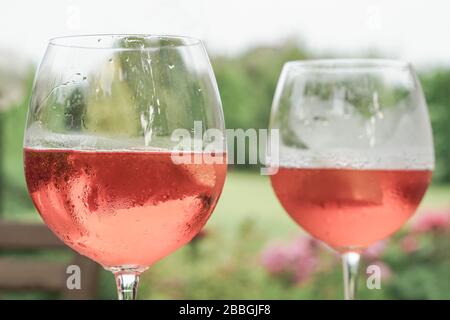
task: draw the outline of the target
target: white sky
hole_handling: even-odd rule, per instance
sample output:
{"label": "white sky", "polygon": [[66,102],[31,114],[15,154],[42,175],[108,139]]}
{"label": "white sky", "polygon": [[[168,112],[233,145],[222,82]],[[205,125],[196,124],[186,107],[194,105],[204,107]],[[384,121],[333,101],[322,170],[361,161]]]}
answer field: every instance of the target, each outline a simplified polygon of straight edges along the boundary
{"label": "white sky", "polygon": [[450,65],[450,1],[441,0],[252,0],[47,0],[0,0],[0,50],[10,50],[38,62],[49,38],[60,35],[98,33],[145,33],[190,35],[204,39],[210,53],[233,54],[254,45],[276,43],[287,38],[295,38],[320,53],[332,51],[338,56],[347,53],[375,49],[390,57],[405,59],[422,66],[441,64]]}

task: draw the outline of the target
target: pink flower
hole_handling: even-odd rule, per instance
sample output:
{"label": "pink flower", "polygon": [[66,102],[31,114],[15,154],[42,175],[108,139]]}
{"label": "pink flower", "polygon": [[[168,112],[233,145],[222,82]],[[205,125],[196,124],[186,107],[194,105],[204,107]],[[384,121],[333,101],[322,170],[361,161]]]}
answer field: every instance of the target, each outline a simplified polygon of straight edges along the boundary
{"label": "pink flower", "polygon": [[308,280],[312,275],[317,265],[317,260],[316,258],[311,256],[312,257],[306,257],[302,259],[302,260],[298,262],[296,269],[293,273],[294,273],[294,282],[298,284]]}
{"label": "pink flower", "polygon": [[269,273],[274,275],[285,274],[289,275],[296,284],[301,283],[309,279],[313,273],[317,264],[317,257],[315,256],[317,247],[316,241],[308,237],[300,237],[287,244],[282,244],[272,245],[263,251],[262,256],[262,263]]}
{"label": "pink flower", "polygon": [[274,274],[281,273],[285,267],[286,263],[286,256],[285,251],[283,246],[279,245],[272,245],[264,250],[262,256],[262,263],[268,271],[270,273]]}
{"label": "pink flower", "polygon": [[400,244],[401,249],[406,253],[411,253],[418,250],[419,246],[418,240],[412,235],[410,234],[401,239]]}
{"label": "pink flower", "polygon": [[289,267],[294,275],[294,280],[297,284],[307,280],[313,272],[317,264],[317,259],[315,255],[316,248],[316,242],[312,238],[308,237],[298,237],[294,242],[287,247],[289,256],[291,263]]}
{"label": "pink flower", "polygon": [[450,214],[446,211],[447,212],[437,211],[430,211],[419,216],[413,223],[411,227],[412,231],[419,233],[431,231],[439,231],[444,230],[450,227]]}
{"label": "pink flower", "polygon": [[387,246],[388,242],[388,240],[381,240],[369,247],[364,251],[363,250],[362,256],[367,260],[372,261],[380,258]]}

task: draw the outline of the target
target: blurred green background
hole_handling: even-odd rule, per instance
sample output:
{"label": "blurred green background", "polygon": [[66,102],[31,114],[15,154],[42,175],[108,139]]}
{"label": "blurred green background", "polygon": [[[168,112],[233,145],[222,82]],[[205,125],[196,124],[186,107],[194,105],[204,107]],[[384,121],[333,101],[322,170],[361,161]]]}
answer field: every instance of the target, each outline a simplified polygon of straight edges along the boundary
{"label": "blurred green background", "polygon": [[[216,210],[202,233],[188,245],[153,266],[143,275],[139,297],[145,299],[328,299],[342,298],[342,283],[339,258],[329,250],[309,239],[283,211],[271,189],[269,179],[259,175],[256,166],[229,167],[229,173],[223,193]],[[446,141],[450,134],[450,68],[431,68],[418,70],[425,93],[433,126],[436,157],[436,166],[431,187],[416,217],[387,243],[379,244],[366,254],[360,277],[360,297],[366,299],[450,299],[450,170],[450,144]],[[266,128],[274,91],[282,65],[287,61],[323,57],[302,47],[295,41],[288,41],[275,46],[257,46],[239,54],[223,56],[213,55],[212,62],[222,99],[227,128]],[[41,222],[29,198],[24,181],[22,159],[22,143],[24,126],[35,67],[31,66],[15,80],[20,91],[0,106],[1,136],[1,158],[0,219]],[[382,290],[367,290],[365,268],[369,264],[378,264],[383,269]],[[113,275],[103,270],[99,286],[99,299],[115,299]],[[3,292],[2,297],[31,298],[48,298],[40,293],[8,294]],[[8,82],[11,76],[0,71],[0,83]],[[2,91],[1,95],[7,97],[11,92]],[[365,56],[376,56],[369,53]]]}

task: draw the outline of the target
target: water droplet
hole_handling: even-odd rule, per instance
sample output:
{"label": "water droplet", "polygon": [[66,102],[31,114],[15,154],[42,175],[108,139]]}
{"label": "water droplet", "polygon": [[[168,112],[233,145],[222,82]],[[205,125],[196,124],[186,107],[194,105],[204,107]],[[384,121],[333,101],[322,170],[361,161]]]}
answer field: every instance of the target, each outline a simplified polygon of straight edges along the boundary
{"label": "water droplet", "polygon": [[172,69],[170,70],[174,69],[175,66],[173,64],[170,64],[168,65],[169,69]]}

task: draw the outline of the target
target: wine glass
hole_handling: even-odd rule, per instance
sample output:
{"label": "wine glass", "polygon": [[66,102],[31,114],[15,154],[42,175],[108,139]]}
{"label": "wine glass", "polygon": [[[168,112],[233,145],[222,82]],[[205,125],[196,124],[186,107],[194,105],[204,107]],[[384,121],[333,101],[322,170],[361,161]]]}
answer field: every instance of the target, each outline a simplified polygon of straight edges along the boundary
{"label": "wine glass", "polygon": [[270,124],[270,128],[279,130],[279,150],[268,147],[268,159],[274,173],[271,177],[272,185],[279,200],[292,219],[311,235],[327,244],[343,256],[345,299],[354,299],[358,266],[361,251],[399,229],[416,210],[430,182],[434,165],[434,154],[431,127],[426,105],[420,84],[411,65],[400,61],[376,59],[350,59],[346,60],[327,60],[293,61],[285,64],[280,77],[273,102]]}
{"label": "wine glass", "polygon": [[[52,231],[71,248],[97,262],[115,274],[119,299],[135,299],[140,274],[157,261],[189,242],[202,228],[212,213],[222,190],[226,174],[225,143],[223,112],[215,79],[206,51],[201,41],[189,37],[149,35],[88,35],[55,38],[51,40],[36,76],[27,122],[24,143],[24,159],[26,180],[31,197],[42,218]],[[214,130],[215,135],[208,134],[208,130]]]}

